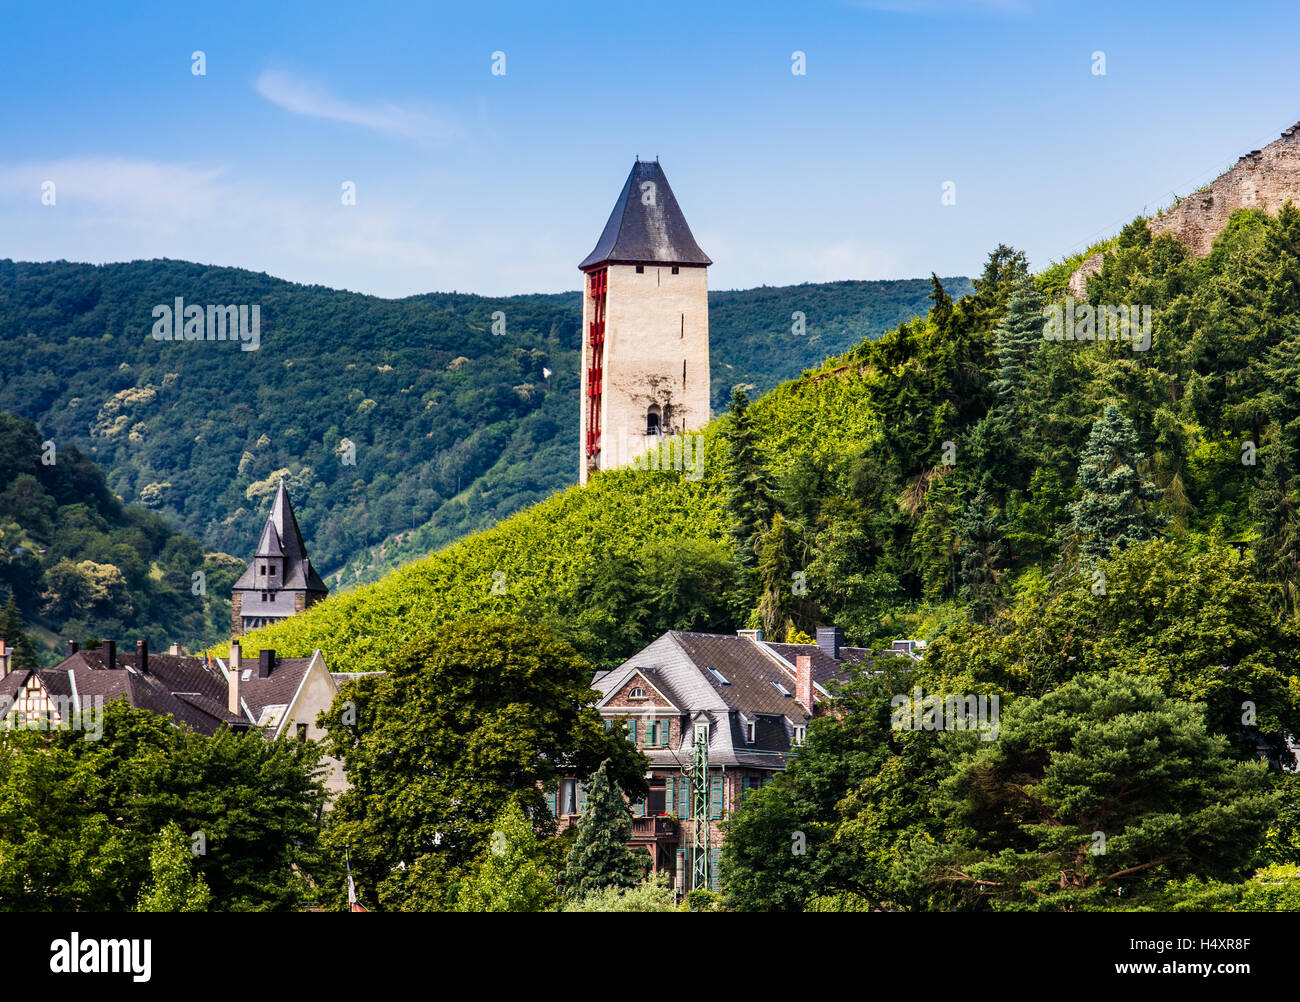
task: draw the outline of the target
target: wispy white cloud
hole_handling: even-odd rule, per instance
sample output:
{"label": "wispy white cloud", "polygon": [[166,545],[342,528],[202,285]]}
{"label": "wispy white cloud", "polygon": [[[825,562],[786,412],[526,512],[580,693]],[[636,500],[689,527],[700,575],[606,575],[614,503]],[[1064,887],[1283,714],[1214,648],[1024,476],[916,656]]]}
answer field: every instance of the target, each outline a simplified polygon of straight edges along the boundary
{"label": "wispy white cloud", "polygon": [[324,85],[304,79],[282,70],[266,70],[256,80],[256,90],[267,100],[295,114],[327,119],[409,139],[425,142],[447,141],[453,138],[460,132],[452,119],[425,109],[389,101],[363,102],[349,100],[334,95]]}

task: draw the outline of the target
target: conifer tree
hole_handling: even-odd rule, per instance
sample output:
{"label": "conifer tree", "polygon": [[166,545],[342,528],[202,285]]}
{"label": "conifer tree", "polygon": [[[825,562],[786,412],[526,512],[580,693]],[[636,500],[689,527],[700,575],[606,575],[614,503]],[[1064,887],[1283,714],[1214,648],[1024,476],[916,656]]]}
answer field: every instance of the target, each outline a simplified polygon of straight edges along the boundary
{"label": "conifer tree", "polygon": [[738,387],[733,390],[729,411],[730,421],[725,434],[729,459],[727,476],[728,484],[728,503],[733,525],[733,535],[738,561],[744,569],[752,569],[756,560],[755,548],[759,538],[770,523],[776,508],[776,492],[774,482],[767,470],[758,449],[758,437],[748,413],[749,401],[744,391]]}
{"label": "conifer tree", "polygon": [[22,617],[11,594],[0,616],[0,639],[4,640],[13,654],[11,670],[23,670],[38,668],[35,648],[25,630]]}
{"label": "conifer tree", "polygon": [[991,619],[997,605],[999,583],[1002,576],[1001,569],[1006,553],[1006,547],[1002,539],[1000,520],[997,512],[990,513],[990,498],[981,488],[963,512],[958,531],[961,541],[960,577],[970,613],[976,621],[986,623]]}
{"label": "conifer tree", "polygon": [[603,763],[588,782],[586,805],[577,822],[577,836],[567,856],[563,879],[566,899],[576,900],[607,888],[631,888],[644,879],[649,861],[647,857],[626,848],[626,843],[631,837],[631,812],[620,792],[608,776],[607,763]]}
{"label": "conifer tree", "polygon": [[1018,429],[1025,416],[1021,411],[1028,382],[1030,362],[1034,352],[1043,342],[1043,309],[1044,299],[1031,278],[1025,277],[1016,283],[1008,301],[1007,312],[994,333],[994,349],[998,364],[998,373],[993,385],[999,399],[998,410],[1005,425],[1012,429]]}
{"label": "conifer tree", "polygon": [[1300,606],[1298,583],[1300,576],[1300,522],[1293,449],[1273,424],[1268,436],[1275,439],[1265,458],[1259,481],[1251,497],[1252,511],[1260,526],[1260,537],[1255,547],[1263,577],[1281,586],[1282,608],[1295,612]]}
{"label": "conifer tree", "polygon": [[1070,506],[1073,532],[1080,538],[1080,548],[1085,556],[1095,559],[1153,537],[1165,520],[1148,506],[1161,496],[1159,490],[1137,472],[1138,464],[1146,457],[1137,449],[1137,437],[1132,424],[1114,403],[1109,403],[1093,426],[1080,463],[1077,483],[1082,492],[1080,499]]}

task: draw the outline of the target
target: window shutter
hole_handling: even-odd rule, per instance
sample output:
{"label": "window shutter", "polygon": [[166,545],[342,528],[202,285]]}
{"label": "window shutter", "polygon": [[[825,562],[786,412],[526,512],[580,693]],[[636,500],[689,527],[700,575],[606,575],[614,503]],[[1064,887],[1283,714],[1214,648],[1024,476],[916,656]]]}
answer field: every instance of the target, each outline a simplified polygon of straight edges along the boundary
{"label": "window shutter", "polygon": [[583,783],[579,782],[577,785],[577,810],[580,815],[586,806],[587,796],[587,790]]}
{"label": "window shutter", "polygon": [[637,720],[631,717],[628,721],[628,728],[630,740],[633,744],[637,744]]}
{"label": "window shutter", "polygon": [[723,782],[722,777],[718,776],[710,777],[710,819],[720,819],[723,815]]}
{"label": "window shutter", "polygon": [[720,864],[721,848],[711,848],[709,851],[709,890],[715,892],[719,890],[720,884]]}
{"label": "window shutter", "polygon": [[674,777],[668,776],[665,780],[665,814],[671,815],[675,813]]}
{"label": "window shutter", "polygon": [[690,780],[684,775],[679,778],[677,787],[678,791],[678,818],[687,819],[691,818],[692,806],[690,786]]}
{"label": "window shutter", "polygon": [[545,794],[546,808],[553,817],[557,816],[557,792],[549,792]]}

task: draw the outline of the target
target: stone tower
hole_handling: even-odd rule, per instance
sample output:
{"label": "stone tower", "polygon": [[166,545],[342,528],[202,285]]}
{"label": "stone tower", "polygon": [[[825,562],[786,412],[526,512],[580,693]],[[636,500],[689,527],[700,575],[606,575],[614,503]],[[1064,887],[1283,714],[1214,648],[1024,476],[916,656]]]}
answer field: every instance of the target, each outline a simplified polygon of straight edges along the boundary
{"label": "stone tower", "polygon": [[282,478],[253,559],[232,589],[232,636],[241,636],[245,631],[269,625],[299,613],[327,596],[328,590],[310,562]]}
{"label": "stone tower", "polygon": [[623,466],[658,444],[662,437],[702,427],[710,418],[707,268],[712,262],[694,239],[659,163],[636,161],[594,250],[578,265],[584,276],[579,482],[585,484],[591,472]]}

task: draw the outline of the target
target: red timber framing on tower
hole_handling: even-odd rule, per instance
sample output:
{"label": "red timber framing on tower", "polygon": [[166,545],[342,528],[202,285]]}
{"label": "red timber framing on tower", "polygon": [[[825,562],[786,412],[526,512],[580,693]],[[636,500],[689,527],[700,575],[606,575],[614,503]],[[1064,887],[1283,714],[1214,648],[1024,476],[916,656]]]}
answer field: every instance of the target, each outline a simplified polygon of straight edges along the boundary
{"label": "red timber framing on tower", "polygon": [[608,285],[608,267],[602,267],[588,273],[588,291],[593,301],[591,321],[589,325],[589,363],[586,374],[586,394],[588,405],[588,415],[586,441],[586,453],[589,458],[599,454],[601,447],[601,403],[603,379],[603,347],[605,339],[605,322]]}

